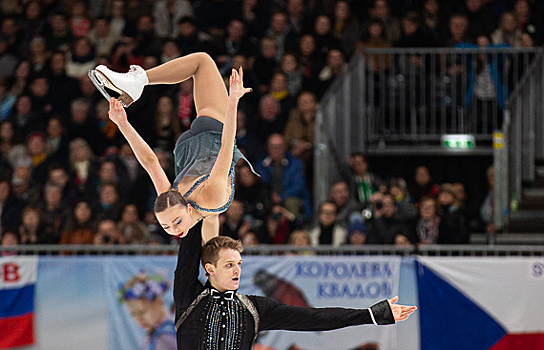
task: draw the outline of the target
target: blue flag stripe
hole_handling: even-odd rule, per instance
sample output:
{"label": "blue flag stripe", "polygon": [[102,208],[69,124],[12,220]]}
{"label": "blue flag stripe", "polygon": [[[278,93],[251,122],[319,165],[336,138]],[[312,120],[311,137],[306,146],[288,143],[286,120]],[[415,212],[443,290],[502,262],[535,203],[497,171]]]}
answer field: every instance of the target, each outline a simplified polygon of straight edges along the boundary
{"label": "blue flag stripe", "polygon": [[26,314],[33,311],[34,307],[34,297],[35,285],[31,284],[20,288],[8,289],[0,290],[0,318],[18,316]]}

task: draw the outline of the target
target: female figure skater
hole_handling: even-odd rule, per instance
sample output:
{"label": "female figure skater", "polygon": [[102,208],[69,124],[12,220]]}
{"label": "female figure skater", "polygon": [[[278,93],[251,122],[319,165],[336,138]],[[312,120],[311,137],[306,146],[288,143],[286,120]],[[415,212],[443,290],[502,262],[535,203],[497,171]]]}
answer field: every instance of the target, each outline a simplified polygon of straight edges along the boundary
{"label": "female figure skater", "polygon": [[[230,95],[228,95],[220,74],[212,58],[204,53],[195,53],[173,60],[147,71],[138,66],[132,66],[128,73],[116,73],[101,65],[88,73],[92,81],[104,95],[109,97],[104,87],[120,92],[119,101],[111,97],[109,116],[127,140],[140,163],[149,174],[159,195],[155,203],[155,211],[158,221],[167,233],[183,238],[193,226],[204,218],[203,232],[213,233],[219,229],[218,214],[226,210],[232,201],[234,194],[234,165],[240,158],[247,160],[236,147],[235,142],[237,106],[240,98],[252,89],[243,87],[243,72],[241,67],[239,72],[233,69],[230,79]],[[194,79],[194,94],[197,116],[190,129],[181,135],[177,141],[174,152],[175,160],[176,178],[171,186],[153,151],[127,121],[127,117],[121,101],[126,107],[139,98],[145,85],[164,84],[176,84],[191,77]]]}

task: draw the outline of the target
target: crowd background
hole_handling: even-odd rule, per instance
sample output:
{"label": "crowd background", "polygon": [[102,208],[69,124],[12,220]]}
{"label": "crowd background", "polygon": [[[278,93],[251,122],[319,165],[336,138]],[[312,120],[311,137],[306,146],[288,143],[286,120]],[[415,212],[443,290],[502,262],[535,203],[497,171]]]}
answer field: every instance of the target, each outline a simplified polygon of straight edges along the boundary
{"label": "crowd background", "polygon": [[[544,1],[465,0],[449,1],[425,0],[238,0],[85,0],[3,0],[0,4],[0,220],[3,244],[174,244],[178,241],[162,231],[151,210],[155,196],[153,185],[115,125],[108,118],[108,104],[86,76],[88,71],[101,63],[123,73],[134,63],[148,69],[186,54],[204,50],[213,57],[227,83],[231,68],[244,67],[245,86],[255,90],[241,101],[238,116],[237,143],[262,177],[256,177],[244,163],[236,166],[236,195],[233,204],[221,217],[221,234],[242,240],[245,246],[259,244],[332,245],[467,243],[471,232],[494,232],[490,196],[493,190],[492,168],[487,171],[489,185],[481,199],[466,194],[462,183],[435,184],[427,167],[417,166],[412,178],[402,179],[393,174],[373,174],[366,154],[351,154],[342,175],[330,188],[330,199],[314,208],[311,198],[314,125],[317,103],[338,74],[346,70],[348,60],[358,50],[377,47],[451,47],[460,43],[475,43],[483,36],[491,43],[520,47],[543,45]],[[189,128],[196,115],[192,95],[192,80],[173,86],[148,86],[139,100],[126,110],[132,125],[153,148],[170,179],[174,177],[172,153],[177,136]]]}

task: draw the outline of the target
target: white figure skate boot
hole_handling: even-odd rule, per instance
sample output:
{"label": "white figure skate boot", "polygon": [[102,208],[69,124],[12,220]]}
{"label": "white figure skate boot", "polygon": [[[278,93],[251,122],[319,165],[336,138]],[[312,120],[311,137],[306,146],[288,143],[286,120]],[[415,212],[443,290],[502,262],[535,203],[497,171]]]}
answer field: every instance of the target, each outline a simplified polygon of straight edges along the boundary
{"label": "white figure skate boot", "polygon": [[148,84],[149,80],[143,68],[136,65],[131,65],[130,70],[126,73],[121,73],[115,72],[103,65],[99,65],[93,70],[89,70],[88,74],[91,80],[96,87],[103,95],[109,101],[111,97],[105,87],[119,93],[119,97],[117,99],[122,103],[124,107],[128,107],[141,96],[144,86]]}

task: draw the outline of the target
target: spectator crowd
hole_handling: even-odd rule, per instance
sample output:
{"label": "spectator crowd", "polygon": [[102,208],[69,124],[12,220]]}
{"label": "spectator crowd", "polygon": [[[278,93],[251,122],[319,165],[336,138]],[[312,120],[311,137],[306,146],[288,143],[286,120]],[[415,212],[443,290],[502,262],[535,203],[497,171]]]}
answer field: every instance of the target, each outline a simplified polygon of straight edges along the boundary
{"label": "spectator crowd", "polygon": [[[221,234],[242,240],[245,245],[265,244],[332,245],[354,244],[467,243],[470,232],[493,232],[490,195],[481,203],[466,204],[463,184],[434,184],[427,168],[418,166],[412,179],[403,179],[387,173],[384,180],[369,171],[365,154],[352,154],[338,181],[330,186],[330,200],[319,204],[316,214],[312,212],[313,142],[317,103],[338,75],[346,71],[348,60],[359,50],[374,47],[445,47],[464,42],[476,44],[482,35],[492,43],[517,47],[539,45],[544,42],[544,2],[527,0],[406,1],[390,0],[125,0],[2,0],[0,7],[0,220],[3,244],[168,244],[177,242],[157,225],[152,209],[156,195],[149,178],[114,123],[108,119],[108,103],[88,79],[87,71],[100,64],[124,73],[134,64],[148,69],[181,56],[203,50],[213,57],[227,84],[231,68],[244,67],[244,84],[254,90],[242,99],[237,121],[237,144],[261,175],[257,178],[246,164],[236,166],[236,197],[230,208],[221,217]],[[127,109],[129,120],[155,151],[169,179],[174,179],[172,152],[178,135],[189,128],[196,115],[192,94],[192,79],[175,86],[148,86],[140,99]],[[490,194],[494,187],[488,173]]]}

